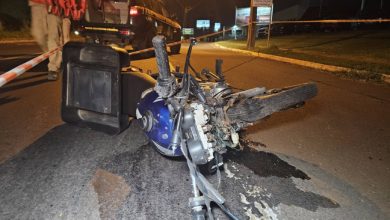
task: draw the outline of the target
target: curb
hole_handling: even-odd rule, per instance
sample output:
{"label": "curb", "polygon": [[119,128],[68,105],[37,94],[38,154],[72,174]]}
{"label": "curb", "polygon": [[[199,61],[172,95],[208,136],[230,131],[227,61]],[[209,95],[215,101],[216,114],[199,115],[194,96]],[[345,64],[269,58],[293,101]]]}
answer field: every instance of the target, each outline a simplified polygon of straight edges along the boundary
{"label": "curb", "polygon": [[[351,73],[351,72],[359,74],[367,74],[371,73],[369,71],[352,69],[351,68],[335,66],[307,61],[291,58],[284,57],[273,55],[258,52],[250,51],[239,49],[231,48],[220,45],[218,43],[214,43],[214,45],[222,49],[224,49],[249,55],[271,60],[276,61],[293,64],[318,70],[331,72],[346,73]],[[381,74],[383,82],[390,84],[390,75],[382,74]]]}

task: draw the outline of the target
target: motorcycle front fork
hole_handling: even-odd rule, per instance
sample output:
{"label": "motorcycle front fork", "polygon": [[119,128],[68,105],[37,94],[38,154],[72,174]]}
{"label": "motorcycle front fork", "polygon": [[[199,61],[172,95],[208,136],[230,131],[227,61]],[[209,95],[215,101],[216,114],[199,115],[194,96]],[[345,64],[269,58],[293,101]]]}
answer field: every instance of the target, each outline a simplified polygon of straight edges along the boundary
{"label": "motorcycle front fork", "polygon": [[[192,184],[193,192],[193,197],[189,199],[189,206],[191,209],[192,220],[205,220],[206,218],[206,211],[207,209],[207,214],[208,220],[214,220],[213,215],[211,209],[210,202],[207,198],[202,195],[201,195],[196,182],[196,174],[194,170],[190,170]],[[204,206],[206,206],[206,210],[205,211]]]}

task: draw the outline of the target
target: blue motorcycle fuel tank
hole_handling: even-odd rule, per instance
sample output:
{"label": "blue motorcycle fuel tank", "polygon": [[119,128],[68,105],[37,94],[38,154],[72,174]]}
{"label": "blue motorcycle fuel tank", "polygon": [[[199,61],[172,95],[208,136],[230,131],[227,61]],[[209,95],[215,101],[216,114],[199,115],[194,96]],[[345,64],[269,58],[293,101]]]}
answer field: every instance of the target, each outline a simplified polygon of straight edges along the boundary
{"label": "blue motorcycle fuel tank", "polygon": [[174,120],[171,116],[168,107],[165,102],[154,90],[150,89],[145,91],[142,96],[138,104],[137,111],[137,119],[141,119],[142,121],[144,131],[158,151],[164,155],[174,157],[183,155],[180,148],[173,149],[171,145],[170,147],[174,126]]}

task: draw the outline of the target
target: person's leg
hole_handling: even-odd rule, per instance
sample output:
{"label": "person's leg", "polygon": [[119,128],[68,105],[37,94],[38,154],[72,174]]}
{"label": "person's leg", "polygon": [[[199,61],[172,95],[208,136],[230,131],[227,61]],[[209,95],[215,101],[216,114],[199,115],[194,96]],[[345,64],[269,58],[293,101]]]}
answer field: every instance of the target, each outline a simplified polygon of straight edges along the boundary
{"label": "person's leg", "polygon": [[[60,17],[50,14],[49,13],[47,17],[48,23],[48,47],[49,51],[61,46],[61,38],[62,22]],[[58,72],[60,68],[62,58],[62,54],[61,52],[57,52],[49,57],[49,62],[48,67],[49,71]]]}
{"label": "person's leg", "polygon": [[65,44],[70,41],[70,34],[71,26],[71,22],[69,18],[65,18],[63,19],[62,20],[62,26],[63,36],[62,34],[63,38],[63,44]]}
{"label": "person's leg", "polygon": [[31,6],[31,34],[34,38],[35,40],[42,50],[42,51],[46,52],[48,51],[47,38],[48,37],[47,30],[47,10],[45,5],[37,4]]}

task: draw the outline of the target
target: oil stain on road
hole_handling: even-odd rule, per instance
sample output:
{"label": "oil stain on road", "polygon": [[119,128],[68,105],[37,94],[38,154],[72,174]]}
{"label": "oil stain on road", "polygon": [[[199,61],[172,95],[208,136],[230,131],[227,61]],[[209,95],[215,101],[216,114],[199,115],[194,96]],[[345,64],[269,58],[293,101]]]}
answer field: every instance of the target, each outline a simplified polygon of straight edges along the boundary
{"label": "oil stain on road", "polygon": [[100,218],[103,220],[108,219],[112,219],[112,218],[117,210],[122,204],[125,199],[130,193],[130,188],[122,177],[101,169],[98,169],[95,174],[91,182],[97,195],[99,203],[99,208]]}
{"label": "oil stain on road", "polygon": [[[17,156],[0,166],[1,194],[0,219],[22,219],[26,217],[54,219],[60,215],[72,219],[91,218],[92,214],[113,219],[188,219],[191,215],[187,200],[192,197],[190,176],[186,162],[182,160],[173,160],[163,157],[149,145],[145,145],[146,139],[138,127],[133,126],[118,136],[110,136],[97,132],[68,125],[61,125],[45,135]],[[330,213],[338,219],[356,219],[361,215],[368,215],[372,207],[369,202],[362,203],[358,194],[352,198],[349,205],[340,205],[319,191],[303,187],[299,184],[311,184],[310,175],[284,161],[276,155],[259,151],[244,150],[241,155],[228,155],[222,175],[219,190],[226,200],[226,205],[241,219],[253,218],[274,219],[289,218],[295,215],[302,219],[331,219],[324,215]],[[215,207],[214,211],[217,219],[228,219],[219,209]],[[217,185],[218,179],[216,174],[207,177],[212,184]],[[264,161],[256,163],[248,163],[249,160]],[[349,187],[346,191],[353,192]]]}
{"label": "oil stain on road", "polygon": [[250,169],[257,175],[263,177],[267,177],[274,176],[284,178],[293,177],[308,180],[311,178],[305,173],[284,161],[282,160],[274,154],[266,152],[256,150],[247,146],[241,151],[230,151],[226,157],[227,159],[243,165]]}
{"label": "oil stain on road", "polygon": [[307,174],[286,162],[274,154],[268,152],[258,151],[247,146],[241,151],[230,151],[225,158],[229,161],[224,167],[226,175],[232,181],[226,181],[227,188],[239,188],[240,199],[246,216],[250,218],[260,218],[265,216],[268,219],[276,219],[280,212],[278,206],[282,204],[299,207],[309,211],[314,212],[320,208],[336,208],[341,207],[335,201],[319,194],[302,190],[294,183],[293,178],[309,181],[311,179]]}
{"label": "oil stain on road", "polygon": [[[319,207],[326,208],[338,208],[338,204],[330,199],[315,193],[304,191],[297,187],[291,178],[298,178],[304,180],[311,179],[307,174],[284,161],[275,155],[270,153],[255,151],[247,148],[241,152],[231,152],[227,155],[225,168],[222,172],[221,183],[219,190],[226,199],[226,205],[238,216],[243,219],[250,217],[260,218],[268,215],[267,219],[275,219],[278,214],[278,205],[282,203],[303,208],[310,211],[316,211]],[[147,145],[134,152],[123,153],[112,158],[108,158],[101,164],[101,168],[124,177],[132,190],[132,192],[115,215],[119,219],[129,216],[157,216],[163,219],[168,218],[187,218],[191,215],[187,204],[188,198],[192,197],[191,190],[191,182],[187,166],[184,160],[171,160],[162,156],[154,150],[152,146]],[[217,175],[212,175],[207,178],[216,186],[218,181]],[[224,214],[216,208],[214,212],[219,219],[225,219]]]}

